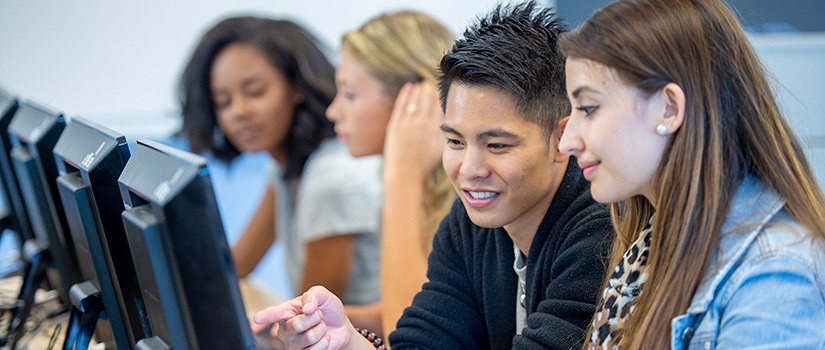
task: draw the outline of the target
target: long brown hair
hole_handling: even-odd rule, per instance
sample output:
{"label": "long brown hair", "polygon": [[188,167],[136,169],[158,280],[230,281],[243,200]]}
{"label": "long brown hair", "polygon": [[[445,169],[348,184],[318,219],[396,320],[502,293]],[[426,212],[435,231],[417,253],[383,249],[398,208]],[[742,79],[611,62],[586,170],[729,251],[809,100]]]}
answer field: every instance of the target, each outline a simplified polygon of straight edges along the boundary
{"label": "long brown hair", "polygon": [[[342,39],[341,50],[362,63],[375,78],[380,81],[386,95],[395,99],[404,83],[425,80],[435,83],[437,74],[438,64],[455,39],[453,34],[442,24],[428,15],[412,11],[403,11],[395,13],[384,14],[372,19],[357,30],[347,33]],[[456,195],[441,163],[428,174],[425,181],[423,202],[424,216],[421,226],[426,235],[422,241],[422,246],[427,254],[431,249],[432,237],[438,224],[449,211]]]}
{"label": "long brown hair", "polygon": [[653,184],[658,194],[655,206],[639,195],[612,206],[612,215],[618,236],[611,259],[615,265],[656,211],[649,261],[649,279],[621,335],[621,348],[666,348],[670,347],[671,319],[685,313],[716,249],[721,229],[738,186],[746,174],[752,173],[786,200],[785,210],[815,239],[825,241],[825,197],[817,184],[799,141],[781,114],[763,67],[731,10],[719,0],[620,0],[598,11],[584,24],[560,40],[560,48],[568,58],[583,58],[603,64],[615,70],[623,81],[651,95],[671,82],[679,85],[685,92],[686,101],[684,123],[668,142]]}

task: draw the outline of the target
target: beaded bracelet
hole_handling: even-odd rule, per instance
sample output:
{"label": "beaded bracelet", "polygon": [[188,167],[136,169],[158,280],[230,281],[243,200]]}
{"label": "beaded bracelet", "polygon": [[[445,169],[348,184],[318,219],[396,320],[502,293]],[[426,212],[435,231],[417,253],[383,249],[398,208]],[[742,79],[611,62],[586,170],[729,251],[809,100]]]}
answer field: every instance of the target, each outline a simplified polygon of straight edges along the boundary
{"label": "beaded bracelet", "polygon": [[387,349],[381,338],[377,337],[377,335],[365,329],[356,328],[356,331],[362,335],[375,346],[376,349],[381,350],[385,350]]}

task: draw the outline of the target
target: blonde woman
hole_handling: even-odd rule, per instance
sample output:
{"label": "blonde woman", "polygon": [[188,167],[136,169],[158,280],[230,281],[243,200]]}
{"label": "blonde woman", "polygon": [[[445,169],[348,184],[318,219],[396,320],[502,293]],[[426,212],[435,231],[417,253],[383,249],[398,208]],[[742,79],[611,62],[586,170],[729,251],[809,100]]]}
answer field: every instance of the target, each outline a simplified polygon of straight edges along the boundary
{"label": "blonde woman", "polygon": [[589,349],[823,349],[825,335],[825,201],[798,140],[781,113],[763,67],[731,10],[720,0],[621,0],[604,7],[577,29],[560,39],[559,45],[566,58],[567,90],[574,108],[559,146],[561,151],[576,156],[596,200],[610,204],[618,238],[614,246],[612,272],[592,322]]}
{"label": "blonde woman", "polygon": [[447,28],[433,18],[421,13],[406,11],[378,16],[343,37],[341,45],[341,60],[336,72],[337,93],[326,115],[335,124],[336,134],[347,146],[352,155],[358,157],[376,154],[384,155],[384,204],[382,225],[381,298],[380,310],[350,307],[348,313],[357,325],[390,333],[395,327],[395,323],[426,280],[427,259],[438,224],[450,209],[455,194],[440,162],[443,140],[439,126],[444,118],[434,86],[438,63],[455,39]]}

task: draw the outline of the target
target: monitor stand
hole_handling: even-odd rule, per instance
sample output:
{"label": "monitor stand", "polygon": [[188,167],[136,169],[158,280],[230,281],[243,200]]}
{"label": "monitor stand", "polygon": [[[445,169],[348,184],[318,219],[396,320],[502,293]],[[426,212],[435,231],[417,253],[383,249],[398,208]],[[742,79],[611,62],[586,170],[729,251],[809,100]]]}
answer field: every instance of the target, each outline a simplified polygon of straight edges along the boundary
{"label": "monitor stand", "polygon": [[75,349],[88,349],[98,320],[103,312],[103,306],[100,292],[89,280],[72,285],[69,294],[72,305],[72,307],[63,350]]}

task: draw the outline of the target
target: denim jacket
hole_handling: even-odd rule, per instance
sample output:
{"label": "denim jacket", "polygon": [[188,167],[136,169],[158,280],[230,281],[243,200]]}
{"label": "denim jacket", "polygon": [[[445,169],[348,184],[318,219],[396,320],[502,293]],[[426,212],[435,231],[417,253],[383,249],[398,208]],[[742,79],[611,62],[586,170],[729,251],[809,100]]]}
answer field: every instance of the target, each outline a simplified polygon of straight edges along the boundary
{"label": "denim jacket", "polygon": [[825,247],[805,236],[805,232],[783,208],[786,201],[752,175],[748,175],[738,189],[723,227],[716,257],[711,261],[702,284],[698,288],[686,313],[672,319],[671,348],[679,349],[825,349]]}

